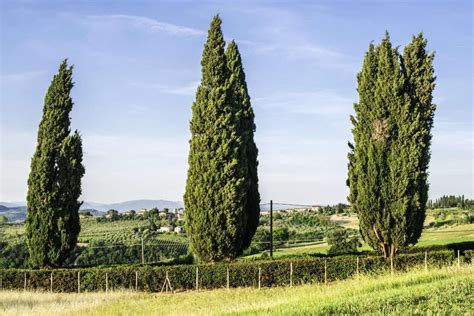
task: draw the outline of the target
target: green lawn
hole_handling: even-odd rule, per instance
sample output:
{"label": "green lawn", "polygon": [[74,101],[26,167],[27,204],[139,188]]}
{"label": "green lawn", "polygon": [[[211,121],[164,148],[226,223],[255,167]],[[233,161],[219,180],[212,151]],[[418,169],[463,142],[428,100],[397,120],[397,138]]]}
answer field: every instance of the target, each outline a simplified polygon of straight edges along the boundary
{"label": "green lawn", "polygon": [[442,245],[452,243],[456,243],[470,241],[474,241],[474,224],[464,224],[466,225],[446,226],[437,229],[435,228],[426,229],[424,230],[420,239],[416,246],[421,247],[433,245]]}
{"label": "green lawn", "polygon": [[164,315],[297,315],[322,314],[365,314],[369,313],[403,315],[412,314],[472,314],[474,310],[474,269],[471,264],[460,268],[446,268],[425,272],[417,270],[402,274],[364,277],[331,283],[327,286],[320,284],[287,287],[258,289],[254,288],[225,289],[196,292],[192,291],[173,294],[154,294],[126,292],[71,294],[61,294],[0,291],[0,314],[7,315]]}

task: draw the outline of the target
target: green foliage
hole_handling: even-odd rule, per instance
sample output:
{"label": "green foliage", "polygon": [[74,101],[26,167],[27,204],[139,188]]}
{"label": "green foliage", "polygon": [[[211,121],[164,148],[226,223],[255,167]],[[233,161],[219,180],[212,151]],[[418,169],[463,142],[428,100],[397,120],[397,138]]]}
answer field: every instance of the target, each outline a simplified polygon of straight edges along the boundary
{"label": "green foliage", "polygon": [[[221,19],[215,15],[208,32],[208,38],[204,48],[201,62],[202,76],[192,108],[192,118],[190,124],[191,137],[188,161],[189,165],[184,199],[185,207],[185,225],[193,252],[202,261],[217,261],[234,258],[241,254],[245,245],[255,232],[259,211],[255,206],[258,202],[258,194],[254,192],[257,185],[256,173],[249,172],[249,167],[256,158],[256,148],[250,148],[253,143],[253,116],[246,91],[241,91],[245,86],[243,70],[239,73],[241,65],[236,60],[232,60],[232,69],[229,68],[224,50],[225,44],[221,28]],[[228,52],[234,57],[239,57],[237,52]]]}
{"label": "green foliage", "polygon": [[357,253],[358,247],[362,246],[357,236],[350,236],[348,231],[344,229],[334,229],[328,233],[327,242],[330,247],[327,253],[331,255],[336,254],[342,254]]}
{"label": "green foliage", "polygon": [[[118,266],[111,268],[93,268],[60,270],[53,270],[54,290],[60,292],[77,292],[77,272],[80,271],[81,283],[81,291],[96,291],[105,289],[105,273],[107,272],[110,291],[126,288],[135,289],[135,271],[138,271],[138,290],[159,292],[168,272],[172,287],[176,290],[187,290],[195,288],[196,267],[199,269],[199,287],[206,289],[220,288],[226,286],[227,268],[229,268],[229,281],[231,287],[245,287],[258,285],[258,272],[261,268],[261,285],[266,287],[290,285],[290,262],[293,266],[293,273],[292,278],[293,284],[302,284],[316,282],[324,282],[325,266],[327,267],[327,281],[333,281],[346,279],[355,275],[357,271],[356,256],[327,258],[320,258],[292,260],[281,260],[250,262],[239,262],[228,264],[222,264],[159,266]],[[50,271],[38,270],[0,270],[0,275],[4,289],[23,289],[25,274],[27,281],[27,290],[49,290]],[[359,264],[359,272],[365,274],[380,273],[390,268],[390,261],[381,257],[360,257]],[[424,264],[424,253],[400,255],[394,259],[394,266],[397,271],[405,271],[411,268]],[[428,258],[428,264],[429,268],[451,265],[454,259],[452,252],[448,251],[430,252]]]}
{"label": "green foliage", "polygon": [[421,34],[413,38],[412,42],[406,46],[402,57],[392,45],[387,33],[380,45],[376,47],[371,43],[365,56],[362,69],[358,76],[359,103],[353,105],[357,116],[351,118],[353,125],[354,146],[350,143],[348,184],[350,188],[349,200],[359,217],[361,234],[370,246],[380,251],[386,256],[394,256],[398,249],[417,243],[422,231],[428,192],[427,172],[430,155],[429,151],[435,106],[431,103],[434,85],[433,55],[426,52],[426,41]]}
{"label": "green foliage", "polygon": [[2,215],[0,215],[0,225],[5,224],[8,222],[8,218],[6,216]]}
{"label": "green foliage", "polygon": [[247,170],[248,174],[245,178],[246,183],[245,185],[247,189],[245,198],[246,200],[245,211],[247,219],[243,239],[243,248],[247,248],[250,244],[258,226],[260,214],[260,195],[258,189],[258,162],[257,158],[258,154],[258,150],[254,140],[254,135],[256,128],[254,121],[254,113],[250,101],[241,56],[236,43],[233,41],[227,46],[226,53],[227,63],[230,74],[230,83],[232,91],[232,100],[236,107],[240,118],[240,123],[239,130],[242,136],[242,143],[243,141],[245,159],[247,162]]}
{"label": "green foliage", "polygon": [[0,242],[0,268],[28,268],[28,250],[27,246],[25,242],[13,243]]}
{"label": "green foliage", "polygon": [[81,204],[78,200],[81,193],[81,179],[85,172],[82,162],[82,143],[81,138],[77,131],[70,136],[70,123],[69,114],[72,109],[73,104],[70,93],[73,86],[72,75],[72,67],[68,67],[66,59],[60,66],[58,73],[54,76],[45,98],[43,113],[43,117],[39,126],[37,147],[31,162],[31,169],[28,181],[26,229],[30,254],[30,263],[34,266],[44,267],[51,266],[59,266],[75,246],[80,229],[79,216],[78,212]]}
{"label": "green foliage", "polygon": [[455,207],[463,209],[474,209],[474,200],[472,199],[467,199],[462,195],[458,196],[452,195],[445,195],[433,201],[431,200],[428,201],[428,208],[434,209],[437,208],[455,208]]}

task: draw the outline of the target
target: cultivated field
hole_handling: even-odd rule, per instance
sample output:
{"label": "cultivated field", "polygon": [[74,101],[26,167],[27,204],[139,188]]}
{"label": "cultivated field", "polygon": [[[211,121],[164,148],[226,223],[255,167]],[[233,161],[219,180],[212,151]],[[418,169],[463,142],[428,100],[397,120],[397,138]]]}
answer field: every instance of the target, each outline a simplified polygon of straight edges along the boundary
{"label": "cultivated field", "polygon": [[318,313],[361,313],[408,314],[416,313],[469,314],[474,313],[474,269],[471,264],[460,268],[447,268],[425,272],[417,270],[402,274],[365,277],[336,282],[326,285],[306,285],[293,287],[256,289],[246,288],[217,290],[197,292],[185,292],[173,294],[153,294],[126,292],[71,294],[61,294],[0,291],[0,313],[4,315],[68,315],[198,315],[237,314],[242,315],[267,314],[278,315]]}

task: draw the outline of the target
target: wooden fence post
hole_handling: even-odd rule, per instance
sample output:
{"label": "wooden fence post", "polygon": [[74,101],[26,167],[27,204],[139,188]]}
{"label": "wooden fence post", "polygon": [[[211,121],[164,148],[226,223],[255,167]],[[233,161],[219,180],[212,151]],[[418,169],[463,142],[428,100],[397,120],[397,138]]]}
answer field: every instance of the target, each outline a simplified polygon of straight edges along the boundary
{"label": "wooden fence post", "polygon": [[229,267],[227,267],[227,273],[226,277],[227,283],[227,289],[229,289],[230,285],[230,278]]}
{"label": "wooden fence post", "polygon": [[460,251],[458,248],[457,253],[457,263],[459,269],[460,267]]}
{"label": "wooden fence post", "polygon": [[258,288],[260,291],[261,287],[261,267],[259,267],[258,274]]}
{"label": "wooden fence post", "polygon": [[135,274],[135,290],[138,291],[138,272],[136,269]]}
{"label": "wooden fence post", "polygon": [[196,291],[199,291],[199,270],[197,266],[196,269]]}
{"label": "wooden fence post", "polygon": [[26,291],[27,285],[27,275],[25,271],[24,276],[24,291]]}
{"label": "wooden fence post", "polygon": [[292,287],[293,283],[293,264],[294,263],[290,262],[290,287]]}
{"label": "wooden fence post", "polygon": [[357,257],[356,264],[356,269],[357,279],[359,279],[359,257]]}
{"label": "wooden fence post", "polygon": [[53,272],[51,272],[50,277],[50,290],[52,294],[53,291]]}
{"label": "wooden fence post", "polygon": [[78,273],[77,277],[78,277],[77,281],[78,289],[77,287],[78,293],[80,293],[80,289],[81,285],[80,280],[80,271],[78,271]]}
{"label": "wooden fence post", "polygon": [[327,259],[325,259],[324,266],[324,281],[327,286]]}
{"label": "wooden fence post", "polygon": [[107,271],[105,275],[106,287],[106,293],[108,293],[108,275]]}

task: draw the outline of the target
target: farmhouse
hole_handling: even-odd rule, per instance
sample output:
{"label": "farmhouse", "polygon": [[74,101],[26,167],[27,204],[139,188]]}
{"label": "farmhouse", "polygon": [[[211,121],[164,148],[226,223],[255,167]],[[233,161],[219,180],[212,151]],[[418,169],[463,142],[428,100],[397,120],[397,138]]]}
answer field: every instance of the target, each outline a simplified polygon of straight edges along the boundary
{"label": "farmhouse", "polygon": [[159,232],[168,233],[173,232],[174,230],[174,226],[172,225],[165,225],[161,227],[160,226]]}

